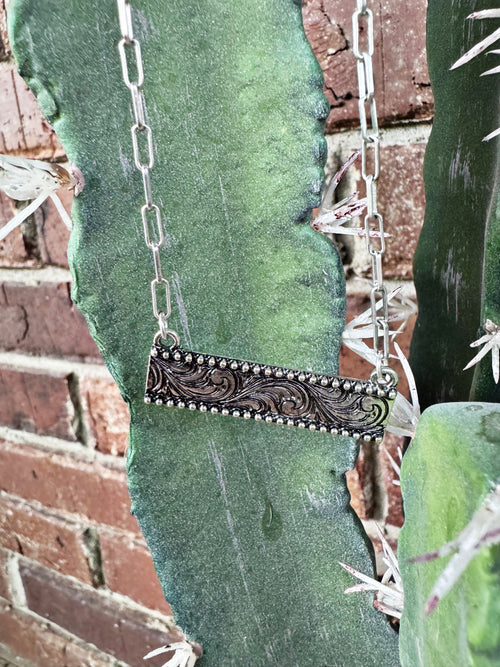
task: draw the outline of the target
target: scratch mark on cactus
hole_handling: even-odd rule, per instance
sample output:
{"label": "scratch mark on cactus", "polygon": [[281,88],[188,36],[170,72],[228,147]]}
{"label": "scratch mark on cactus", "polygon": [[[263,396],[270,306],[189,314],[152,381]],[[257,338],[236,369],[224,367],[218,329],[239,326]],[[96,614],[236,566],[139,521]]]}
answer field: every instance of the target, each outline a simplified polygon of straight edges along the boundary
{"label": "scratch mark on cactus", "polygon": [[154,37],[159,35],[159,30],[155,23],[149,19],[142,10],[135,9],[134,14],[134,20],[137,22],[139,30],[142,34],[141,35],[141,40],[144,40],[148,36]]}
{"label": "scratch mark on cactus", "polygon": [[324,515],[328,512],[333,498],[340,503],[342,498],[337,494],[333,495],[326,495],[322,497],[318,497],[317,495],[310,491],[306,486],[305,491],[311,507],[318,512]]}
{"label": "scratch mark on cactus", "polygon": [[321,501],[317,499],[313,493],[306,487],[305,491],[308,499],[313,507],[317,509],[321,504]]}
{"label": "scratch mark on cactus", "polygon": [[469,163],[466,157],[462,157],[461,152],[461,146],[460,143],[450,164],[449,171],[449,180],[450,186],[457,185],[455,182],[460,177],[464,182],[459,184],[460,188],[469,188],[473,185],[471,176]]}
{"label": "scratch mark on cactus", "polygon": [[[193,133],[191,128],[192,124],[192,112],[187,111],[184,116],[183,122],[186,139],[189,145],[193,143]],[[186,78],[185,84],[185,88],[186,92],[185,99],[187,108],[191,107],[191,96],[189,90],[189,84]]]}
{"label": "scratch mark on cactus", "polygon": [[249,470],[247,465],[246,458],[246,451],[244,445],[244,443],[240,437],[238,437],[238,445],[241,452],[242,458],[242,462],[245,472],[246,476],[248,480],[249,484],[251,484],[251,479]]}
{"label": "scratch mark on cactus", "polygon": [[189,329],[189,323],[187,313],[187,311],[181,292],[179,276],[175,271],[172,276],[172,286],[175,296],[179,314],[179,316],[184,336],[190,348],[193,349],[193,345]]}
{"label": "scratch mark on cactus", "polygon": [[268,660],[277,665],[279,664],[277,658],[275,654],[275,650],[271,642],[269,642],[265,647],[265,652],[268,659]]}
{"label": "scratch mark on cactus", "polygon": [[459,296],[461,288],[462,278],[462,273],[455,271],[452,264],[453,260],[453,251],[451,248],[448,254],[447,269],[441,271],[441,282],[445,288],[446,292],[446,297],[447,313],[451,313],[451,306],[450,302],[451,292],[454,291],[455,320],[457,324],[459,320]]}
{"label": "scratch mark on cactus", "polygon": [[121,143],[119,146],[119,158],[122,169],[124,176],[128,177],[134,170],[134,165],[131,159],[129,158],[127,153],[122,150]]}
{"label": "scratch mark on cactus", "polygon": [[235,251],[234,246],[232,241],[231,230],[231,224],[227,204],[227,200],[225,191],[223,187],[222,180],[221,176],[219,174],[219,180],[223,206],[224,216],[226,220],[227,224],[228,234],[227,234],[231,251],[232,256],[235,257]]}
{"label": "scratch mark on cactus", "polygon": [[230,510],[226,487],[224,467],[213,440],[209,441],[209,451],[216,471],[217,479],[221,489],[222,497],[226,510],[226,520],[233,545],[236,555],[236,562],[241,575],[244,587],[254,614],[254,616],[259,632],[262,633],[258,617],[253,607],[251,596],[247,581],[243,556],[239,542],[235,531],[233,518]]}

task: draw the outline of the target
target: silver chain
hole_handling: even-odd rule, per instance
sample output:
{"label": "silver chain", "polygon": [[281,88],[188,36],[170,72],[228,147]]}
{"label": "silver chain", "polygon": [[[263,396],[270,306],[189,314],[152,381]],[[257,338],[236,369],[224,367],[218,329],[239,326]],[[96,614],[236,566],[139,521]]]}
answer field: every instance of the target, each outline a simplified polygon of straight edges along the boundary
{"label": "silver chain", "polygon": [[[144,72],[140,42],[134,37],[130,3],[126,0],[117,0],[120,28],[122,37],[118,45],[124,82],[131,94],[135,121],[131,127],[132,143],[135,166],[142,176],[145,202],[141,208],[141,215],[146,246],[152,251],[155,275],[151,283],[152,309],[154,316],[158,321],[159,329],[158,335],[165,339],[171,337],[175,345],[179,345],[179,335],[168,328],[168,319],[171,313],[170,283],[162,274],[160,251],[164,244],[164,236],[160,208],[153,202],[150,173],[154,165],[154,151],[152,130],[146,121],[147,112],[143,90]],[[135,80],[131,80],[127,51],[130,55],[131,65],[135,67]],[[163,291],[164,303],[159,308],[159,295]]]}
{"label": "silver chain", "polygon": [[[383,282],[382,259],[385,249],[383,218],[378,210],[377,195],[377,182],[380,172],[380,139],[376,105],[372,58],[374,53],[374,27],[373,14],[367,5],[367,0],[357,0],[357,6],[352,18],[353,30],[353,53],[357,61],[357,69],[359,96],[359,111],[362,146],[362,177],[366,185],[367,213],[364,219],[365,238],[372,265],[372,276],[370,296],[373,327],[373,346],[377,356],[376,369],[376,377],[379,383],[386,384],[395,382],[395,373],[388,367],[389,359],[389,331],[387,289]],[[366,31],[365,50],[360,49],[360,33]],[[379,232],[379,239],[370,235],[371,231]],[[377,308],[377,302],[381,302],[380,315]],[[370,127],[368,123],[367,113],[368,108],[370,115]]]}
{"label": "silver chain", "polygon": [[[373,326],[373,344],[377,355],[376,372],[378,381],[385,384],[393,382],[394,374],[388,367],[389,353],[389,335],[387,289],[383,283],[382,256],[385,250],[383,219],[377,207],[377,182],[380,171],[380,139],[376,106],[372,59],[374,48],[373,13],[367,6],[367,0],[357,0],[357,8],[353,15],[353,52],[357,60],[357,67],[359,94],[359,109],[362,143],[362,177],[366,184],[367,212],[364,220],[367,248],[372,260],[372,284],[370,295]],[[140,41],[134,37],[130,2],[126,0],[117,0],[120,28],[122,37],[118,45],[124,82],[131,94],[135,121],[131,127],[134,162],[137,169],[142,174],[145,202],[141,208],[141,214],[146,246],[152,251],[155,275],[151,283],[152,309],[159,326],[158,335],[165,339],[169,337],[179,346],[179,335],[168,328],[168,319],[171,313],[170,283],[162,274],[160,251],[164,244],[164,236],[160,208],[153,202],[150,173],[154,165],[154,151],[152,130],[146,121],[146,105],[143,91],[144,73]],[[360,50],[359,33],[366,23],[367,37],[367,50]],[[135,63],[135,80],[131,80],[127,51]],[[163,287],[164,300],[163,309],[159,309],[158,296]],[[381,238],[372,238],[369,233],[375,229]],[[377,310],[377,301],[381,301],[381,314]],[[370,111],[370,127],[368,126],[367,107]]]}

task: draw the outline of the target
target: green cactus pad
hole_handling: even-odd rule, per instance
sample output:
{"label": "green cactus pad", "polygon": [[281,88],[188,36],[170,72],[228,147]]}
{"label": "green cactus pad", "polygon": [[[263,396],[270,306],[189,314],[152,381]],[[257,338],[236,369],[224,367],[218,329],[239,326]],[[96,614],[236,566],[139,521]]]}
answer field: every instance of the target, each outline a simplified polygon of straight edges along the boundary
{"label": "green cactus pad", "polygon": [[435,583],[449,561],[449,556],[427,562],[411,563],[409,559],[435,550],[459,536],[500,478],[500,406],[486,403],[453,403],[433,406],[424,412],[419,423],[415,439],[403,459],[401,483],[405,510],[405,523],[400,536],[398,557],[404,583],[405,607],[400,630],[400,653],[402,667],[426,667],[430,665],[491,666],[500,664],[500,545],[485,548],[470,562],[464,573],[431,615],[425,616],[426,602]]}
{"label": "green cactus pad", "polygon": [[[119,36],[116,6],[112,0],[12,0],[9,9],[10,36],[19,67],[65,147],[68,156],[85,174],[86,188],[74,205],[70,253],[74,298],[87,318],[92,333],[132,412],[128,470],[133,509],[152,551],[157,573],[180,626],[206,650],[199,666],[260,665],[397,665],[396,635],[366,596],[345,596],[343,591],[353,580],[336,565],[339,559],[369,573],[374,567],[362,528],[349,508],[344,473],[355,464],[356,448],[352,441],[320,434],[143,404],[148,354],[157,326],[151,311],[152,256],[144,245],[139,209],[143,200],[141,179],[132,162],[130,97],[122,79],[117,47]],[[161,260],[172,287],[173,313],[169,326],[179,331],[183,346],[220,355],[321,372],[336,370],[345,312],[345,281],[338,255],[329,242],[308,226],[310,208],[318,205],[326,150],[321,128],[328,109],[321,91],[322,76],[303,33],[299,2],[291,0],[183,1],[137,0],[134,21],[143,51],[148,118],[154,134],[156,161],[152,175],[154,199],[161,206],[166,239]]]}
{"label": "green cactus pad", "polygon": [[427,204],[425,221],[414,260],[414,269],[419,308],[419,315],[413,339],[410,359],[423,406],[445,401],[473,400],[500,402],[500,386],[493,381],[490,353],[478,366],[466,371],[462,370],[478,351],[468,346],[484,334],[482,327],[488,317],[500,325],[500,234],[499,179],[500,136],[486,143],[481,140],[500,125],[499,106],[500,76],[479,76],[493,65],[492,56],[484,53],[456,70],[448,71],[453,63],[470,48],[498,27],[498,20],[466,20],[473,8],[470,3],[430,0],[428,5],[427,44],[430,76],[435,99],[436,114],[426,154],[424,171]]}

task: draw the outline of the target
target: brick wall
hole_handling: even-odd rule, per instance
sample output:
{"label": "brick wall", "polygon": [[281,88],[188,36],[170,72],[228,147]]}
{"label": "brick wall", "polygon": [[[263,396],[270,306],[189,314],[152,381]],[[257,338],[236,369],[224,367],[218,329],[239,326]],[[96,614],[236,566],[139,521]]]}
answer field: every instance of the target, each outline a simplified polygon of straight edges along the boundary
{"label": "brick wall", "polygon": [[[145,543],[129,510],[123,455],[127,446],[127,409],[100,358],[82,317],[69,300],[70,278],[66,256],[68,234],[49,201],[0,245],[0,665],[51,667],[142,665],[144,653],[176,636],[168,604],[164,601]],[[390,234],[385,265],[388,281],[404,285],[405,293],[413,295],[411,260],[425,211],[421,170],[426,141],[429,133],[433,103],[425,61],[425,1],[418,0],[405,8],[396,0],[378,2],[375,73],[383,137],[380,206]],[[352,0],[303,0],[306,31],[325,73],[325,92],[333,107],[327,123],[330,173],[358,147],[355,65],[350,46]],[[33,158],[65,160],[64,153],[54,134],[41,115],[33,97],[15,71],[5,36],[5,12],[0,11],[0,152]],[[400,496],[388,458],[371,446],[363,446],[356,469],[348,474],[353,505],[372,533],[374,519],[383,524],[393,542],[402,521]],[[347,267],[349,320],[369,305],[366,277],[369,265],[362,240],[336,237]],[[343,349],[341,360],[343,374],[366,377],[372,369],[349,351]],[[0,226],[14,214],[16,203],[0,194]],[[340,190],[354,188],[361,175],[354,168]],[[401,441],[390,435],[383,444],[395,457]],[[413,321],[398,339],[404,350],[408,348]],[[62,192],[64,204],[69,212],[72,197]]]}

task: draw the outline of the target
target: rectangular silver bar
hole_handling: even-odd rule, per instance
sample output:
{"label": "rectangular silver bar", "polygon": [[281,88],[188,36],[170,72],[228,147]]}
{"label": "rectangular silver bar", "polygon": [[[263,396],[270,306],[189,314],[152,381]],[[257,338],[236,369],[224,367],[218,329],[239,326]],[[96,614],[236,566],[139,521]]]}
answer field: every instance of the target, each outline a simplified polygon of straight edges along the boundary
{"label": "rectangular silver bar", "polygon": [[145,402],[244,418],[287,425],[377,442],[381,440],[397,393],[394,385],[387,389],[370,380],[364,381],[333,375],[325,375],[190,351],[177,347],[167,349],[156,343],[151,350],[145,396]]}

